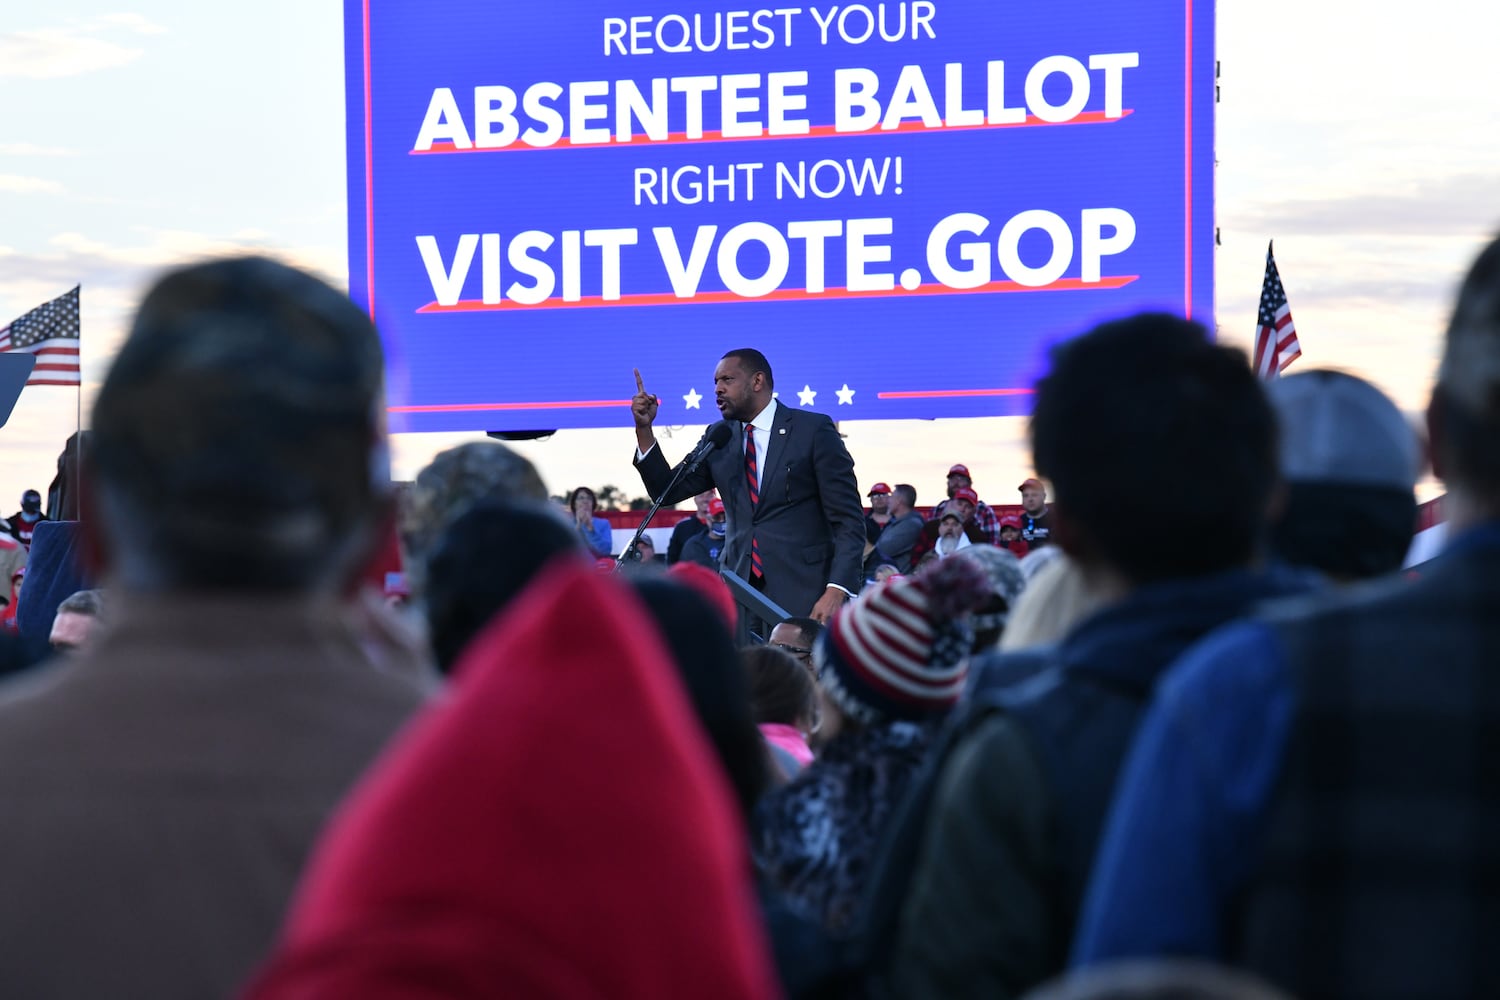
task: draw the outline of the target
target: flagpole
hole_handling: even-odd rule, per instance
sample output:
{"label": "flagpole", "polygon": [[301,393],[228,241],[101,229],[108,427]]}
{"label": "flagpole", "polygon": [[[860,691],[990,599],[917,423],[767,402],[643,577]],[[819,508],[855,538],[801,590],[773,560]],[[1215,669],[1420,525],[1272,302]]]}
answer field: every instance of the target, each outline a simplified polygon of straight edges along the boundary
{"label": "flagpole", "polygon": [[[75,398],[75,460],[77,495],[76,501],[78,520],[83,520],[82,490],[83,474],[81,402],[82,390],[81,355],[81,317],[82,313],[81,302],[81,284],[77,286],[79,293],[79,376]],[[65,480],[64,488],[66,491],[67,485]]]}

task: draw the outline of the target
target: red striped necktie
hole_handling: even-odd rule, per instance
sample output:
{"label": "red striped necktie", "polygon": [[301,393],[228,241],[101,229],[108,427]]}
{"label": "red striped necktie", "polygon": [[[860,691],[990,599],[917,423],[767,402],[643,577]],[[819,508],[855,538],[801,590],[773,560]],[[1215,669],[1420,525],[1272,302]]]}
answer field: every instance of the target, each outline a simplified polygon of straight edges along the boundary
{"label": "red striped necktie", "polygon": [[[757,456],[753,426],[747,422],[744,426],[744,433],[746,440],[745,458],[747,486],[753,511],[758,504],[758,479]],[[751,529],[752,533],[751,552],[751,580],[763,579],[763,569],[752,522]]]}

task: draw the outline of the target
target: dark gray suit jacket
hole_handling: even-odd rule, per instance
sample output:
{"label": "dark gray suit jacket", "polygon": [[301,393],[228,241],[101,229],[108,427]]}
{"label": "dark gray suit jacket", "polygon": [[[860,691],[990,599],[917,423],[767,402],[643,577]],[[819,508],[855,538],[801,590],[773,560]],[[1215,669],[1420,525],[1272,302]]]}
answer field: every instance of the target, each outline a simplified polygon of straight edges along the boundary
{"label": "dark gray suit jacket", "polygon": [[[682,480],[664,502],[676,503],[715,487],[726,507],[727,539],[721,560],[724,567],[749,580],[751,539],[756,537],[765,575],[766,595],[794,616],[806,616],[831,582],[856,594],[863,580],[862,563],[865,538],[862,506],[852,460],[830,417],[778,404],[761,476],[760,503],[752,509],[747,486],[744,459],[744,425],[731,420],[732,439]],[[656,498],[666,489],[675,470],[669,467],[659,445],[635,465],[647,490]]]}

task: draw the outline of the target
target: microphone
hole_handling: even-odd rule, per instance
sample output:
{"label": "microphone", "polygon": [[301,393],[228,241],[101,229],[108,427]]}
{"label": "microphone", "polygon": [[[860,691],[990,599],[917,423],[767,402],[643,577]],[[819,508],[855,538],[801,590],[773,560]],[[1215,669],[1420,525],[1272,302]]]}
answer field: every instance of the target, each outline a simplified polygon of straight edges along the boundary
{"label": "microphone", "polygon": [[699,447],[689,457],[686,468],[690,469],[694,468],[699,464],[713,451],[728,443],[733,434],[728,422],[721,421],[711,428],[706,438]]}
{"label": "microphone", "polygon": [[632,552],[665,499],[683,478],[694,470],[710,453],[726,444],[732,437],[733,431],[727,422],[721,421],[711,427],[705,439],[697,449],[679,466],[665,490],[654,501],[630,543],[616,560],[615,569],[619,570],[626,560],[627,555]]}

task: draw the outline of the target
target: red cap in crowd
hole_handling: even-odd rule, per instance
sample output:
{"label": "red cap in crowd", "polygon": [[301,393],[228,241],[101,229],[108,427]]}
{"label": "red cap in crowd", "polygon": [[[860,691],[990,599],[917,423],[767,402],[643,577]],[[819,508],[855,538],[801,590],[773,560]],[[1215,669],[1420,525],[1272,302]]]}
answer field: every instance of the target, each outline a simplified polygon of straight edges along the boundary
{"label": "red cap in crowd", "polygon": [[715,498],[709,502],[708,509],[708,514],[711,518],[725,513],[725,506],[722,500]]}
{"label": "red cap in crowd", "polygon": [[972,488],[966,487],[962,487],[955,491],[953,499],[957,500],[961,499],[966,500],[977,507],[979,501],[978,495]]}
{"label": "red cap in crowd", "polygon": [[951,476],[957,474],[972,479],[972,477],[966,465],[960,464],[954,464],[948,471],[947,475]]}
{"label": "red cap in crowd", "polygon": [[1045,491],[1045,486],[1038,478],[1028,478],[1018,487],[1018,491],[1024,491],[1028,489],[1039,489]]}
{"label": "red cap in crowd", "polygon": [[867,496],[886,495],[890,495],[892,491],[890,486],[883,482],[875,484],[869,491]]}
{"label": "red cap in crowd", "polygon": [[1011,527],[1017,530],[1021,530],[1021,522],[1018,516],[1012,514],[1008,514],[1000,517],[998,521],[999,528]]}
{"label": "red cap in crowd", "polygon": [[668,574],[679,582],[697,591],[708,600],[721,614],[727,627],[733,630],[737,623],[738,611],[735,599],[728,586],[717,572],[697,563],[683,560],[669,568]]}

